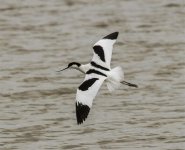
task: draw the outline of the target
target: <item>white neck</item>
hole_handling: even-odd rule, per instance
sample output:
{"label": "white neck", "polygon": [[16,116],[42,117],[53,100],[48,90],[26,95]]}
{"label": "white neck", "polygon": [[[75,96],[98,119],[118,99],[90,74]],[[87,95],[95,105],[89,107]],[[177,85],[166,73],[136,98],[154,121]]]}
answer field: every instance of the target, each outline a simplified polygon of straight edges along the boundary
{"label": "white neck", "polygon": [[90,64],[84,64],[86,65],[82,65],[77,69],[80,71],[84,73],[85,74],[90,68],[91,67]]}

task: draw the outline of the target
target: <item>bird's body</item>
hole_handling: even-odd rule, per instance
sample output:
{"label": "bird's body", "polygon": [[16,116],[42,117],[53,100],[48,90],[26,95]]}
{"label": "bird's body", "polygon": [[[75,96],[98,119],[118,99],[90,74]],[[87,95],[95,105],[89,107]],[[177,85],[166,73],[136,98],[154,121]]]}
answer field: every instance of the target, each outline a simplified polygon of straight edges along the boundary
{"label": "bird's body", "polygon": [[[121,67],[117,67],[111,70],[111,69],[106,68],[102,68],[95,63],[93,62],[92,62],[88,64],[82,65],[78,68],[74,68],[80,71],[85,74],[95,74],[100,76],[98,77],[102,77],[103,76],[107,82],[107,84],[111,84],[112,84],[114,81],[116,85],[117,83],[117,89],[118,88],[121,82],[121,80],[123,80],[124,75]],[[116,88],[115,86],[115,88],[111,88],[110,85],[108,85],[108,88],[110,92],[114,91]]]}
{"label": "bird's body", "polygon": [[91,108],[93,100],[97,94],[97,93],[104,81],[106,81],[108,89],[111,92],[115,90],[119,87],[121,83],[124,84],[131,86],[137,87],[137,85],[129,83],[125,81],[123,81],[124,75],[124,74],[121,67],[116,67],[112,69],[111,69],[110,65],[112,53],[113,45],[117,39],[118,33],[119,32],[115,32],[106,36],[93,45],[94,53],[93,57],[90,63],[84,65],[76,62],[69,63],[68,67],[62,70],[64,70],[68,68],[71,68],[76,69],[80,71],[85,74],[85,78],[84,80],[78,88],[77,90],[76,101],[76,111],[77,123],[80,124],[84,122],[87,117]]}

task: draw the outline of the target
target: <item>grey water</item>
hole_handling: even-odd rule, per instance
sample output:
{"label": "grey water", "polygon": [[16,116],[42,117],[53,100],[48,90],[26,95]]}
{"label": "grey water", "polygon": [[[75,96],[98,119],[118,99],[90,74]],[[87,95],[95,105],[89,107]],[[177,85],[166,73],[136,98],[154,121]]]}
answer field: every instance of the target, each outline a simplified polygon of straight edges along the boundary
{"label": "grey water", "polygon": [[[133,150],[185,150],[185,0],[157,0],[153,1],[145,0],[118,0],[114,1],[98,0],[87,1],[83,0],[10,0],[0,0],[0,149],[5,150],[30,150],[34,149],[39,150],[64,150],[68,149],[73,150],[100,150],[104,149]],[[122,66],[125,73],[125,80],[139,85],[138,89],[125,86],[121,86],[120,89],[113,93],[109,93],[105,84],[102,87],[93,103],[93,106],[87,119],[81,126],[77,125],[75,113],[75,99],[76,89],[84,79],[84,75],[77,71],[73,70],[67,70],[58,74],[56,70],[64,68],[69,62],[74,61],[82,63],[86,63],[90,61],[92,57],[92,48],[93,44],[102,37],[115,31],[119,31],[119,37],[114,47],[111,67]]]}

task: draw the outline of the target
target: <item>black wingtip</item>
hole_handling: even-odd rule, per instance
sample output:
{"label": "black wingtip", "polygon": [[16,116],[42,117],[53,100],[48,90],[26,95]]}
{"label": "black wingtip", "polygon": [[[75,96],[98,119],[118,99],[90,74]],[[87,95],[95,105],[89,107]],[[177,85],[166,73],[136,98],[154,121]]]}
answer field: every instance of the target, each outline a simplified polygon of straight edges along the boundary
{"label": "black wingtip", "polygon": [[103,39],[109,39],[113,40],[117,39],[119,32],[116,32],[112,33],[104,37]]}
{"label": "black wingtip", "polygon": [[77,123],[78,125],[83,123],[86,119],[88,115],[90,110],[89,106],[83,104],[78,102],[76,102],[76,113]]}

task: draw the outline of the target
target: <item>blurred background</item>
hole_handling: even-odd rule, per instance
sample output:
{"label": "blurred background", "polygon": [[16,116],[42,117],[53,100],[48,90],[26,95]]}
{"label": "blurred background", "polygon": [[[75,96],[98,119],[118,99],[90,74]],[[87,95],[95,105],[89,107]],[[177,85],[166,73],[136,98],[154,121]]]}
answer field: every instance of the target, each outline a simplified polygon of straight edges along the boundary
{"label": "blurred background", "polygon": [[[185,0],[125,0],[90,0],[92,1],[81,0],[0,0],[0,121],[0,149],[5,150],[30,150],[34,149],[44,150],[48,149],[93,150],[109,149],[140,150],[157,150],[161,149],[170,150],[183,150],[185,146],[185,25]],[[115,31],[119,31],[119,36],[117,42],[114,46],[111,67],[123,66],[125,74],[125,80],[139,85],[138,89],[123,86],[111,95],[104,84],[94,102],[89,115],[85,123],[79,126],[76,124],[75,107],[75,101],[76,89],[84,79],[84,75],[77,71],[73,70],[69,70],[56,74],[56,70],[66,67],[69,62],[74,61],[82,63],[86,63],[90,61],[92,57],[92,48],[93,44],[103,37]]]}

